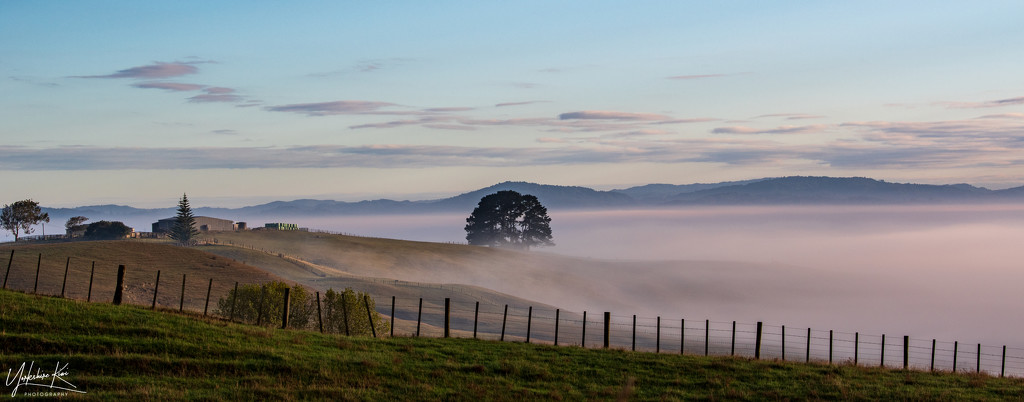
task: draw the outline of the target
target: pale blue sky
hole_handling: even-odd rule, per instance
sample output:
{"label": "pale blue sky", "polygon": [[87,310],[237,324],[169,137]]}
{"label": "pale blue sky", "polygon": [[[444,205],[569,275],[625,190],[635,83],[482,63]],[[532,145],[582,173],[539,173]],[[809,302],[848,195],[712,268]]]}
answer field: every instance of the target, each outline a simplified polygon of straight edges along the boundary
{"label": "pale blue sky", "polygon": [[894,181],[972,184],[998,188],[1024,185],[1024,2],[988,2],[594,2],[245,2],[0,1],[0,204],[31,197],[50,207],[112,202],[140,206],[172,206],[183,191],[198,205],[239,206],[275,199],[426,198],[466,191],[507,180],[613,188],[656,182],[691,183],[787,175],[867,176]]}

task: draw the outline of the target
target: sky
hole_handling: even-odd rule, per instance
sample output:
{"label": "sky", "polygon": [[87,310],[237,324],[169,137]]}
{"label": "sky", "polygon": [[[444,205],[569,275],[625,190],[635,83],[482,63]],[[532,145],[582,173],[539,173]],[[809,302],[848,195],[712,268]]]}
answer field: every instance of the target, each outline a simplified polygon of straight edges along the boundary
{"label": "sky", "polygon": [[354,200],[379,198],[422,199],[453,195],[509,180],[610,189],[653,183],[683,184],[793,175],[862,176],[898,182],[971,184],[996,189],[1024,185],[1024,23],[1024,3],[1015,1],[865,1],[851,2],[529,1],[507,2],[451,1],[414,2],[262,1],[0,1],[0,204],[30,198],[52,208],[111,203],[144,207],[172,207],[185,192],[195,206],[232,207],[303,198]]}

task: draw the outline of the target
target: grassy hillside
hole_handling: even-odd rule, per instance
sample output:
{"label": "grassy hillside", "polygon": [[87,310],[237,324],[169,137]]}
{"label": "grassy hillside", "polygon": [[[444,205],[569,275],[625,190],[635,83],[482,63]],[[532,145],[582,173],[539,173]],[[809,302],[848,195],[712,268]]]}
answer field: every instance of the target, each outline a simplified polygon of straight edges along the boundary
{"label": "grassy hillside", "polygon": [[[24,362],[33,362],[45,372],[58,364],[68,364],[66,380],[91,399],[124,400],[216,399],[221,400],[307,399],[362,400],[431,400],[614,399],[624,396],[637,400],[688,399],[1019,400],[1024,392],[1024,380],[865,368],[642,353],[456,339],[394,338],[390,339],[354,338],[290,330],[273,330],[127,306],[98,304],[0,291],[0,369],[17,369]],[[22,386],[20,394],[47,389]]]}

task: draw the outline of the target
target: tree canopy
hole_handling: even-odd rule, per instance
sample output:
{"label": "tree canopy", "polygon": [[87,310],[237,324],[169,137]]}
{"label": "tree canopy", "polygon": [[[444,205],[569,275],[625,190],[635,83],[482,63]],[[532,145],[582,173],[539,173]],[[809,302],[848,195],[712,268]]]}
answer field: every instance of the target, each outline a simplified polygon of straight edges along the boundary
{"label": "tree canopy", "polygon": [[467,220],[465,228],[467,241],[472,245],[480,245],[528,249],[533,246],[553,246],[550,224],[551,219],[547,214],[547,210],[534,195],[523,195],[515,191],[506,190],[485,196],[480,201]]}
{"label": "tree canopy", "polygon": [[192,211],[186,194],[185,193],[179,202],[175,223],[168,236],[183,246],[190,246],[195,244],[199,233],[195,226],[195,218]]}
{"label": "tree canopy", "polygon": [[103,220],[89,224],[86,228],[84,237],[93,240],[109,240],[122,239],[128,236],[132,233],[132,229],[121,222],[117,221],[106,221]]}
{"label": "tree canopy", "polygon": [[50,222],[48,213],[43,213],[37,202],[29,199],[15,202],[13,204],[5,205],[0,213],[0,225],[4,229],[11,232],[17,242],[21,233],[27,235],[33,233],[33,226],[41,222]]}

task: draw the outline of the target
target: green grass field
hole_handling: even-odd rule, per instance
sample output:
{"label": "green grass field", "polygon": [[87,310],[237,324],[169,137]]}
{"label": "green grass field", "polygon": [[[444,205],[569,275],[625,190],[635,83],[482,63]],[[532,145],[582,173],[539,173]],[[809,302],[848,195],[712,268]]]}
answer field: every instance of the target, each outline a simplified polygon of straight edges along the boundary
{"label": "green grass field", "polygon": [[[761,361],[738,358],[684,356],[458,339],[395,338],[389,339],[354,338],[303,331],[268,329],[131,306],[117,306],[0,291],[0,369],[18,370],[21,364],[32,362],[44,372],[68,363],[64,379],[86,393],[68,397],[117,400],[215,399],[220,400],[311,399],[350,400],[582,400],[586,399],[675,400],[804,400],[808,399],[885,400],[1024,400],[1024,380],[995,378],[987,376]],[[21,386],[19,396],[46,388]],[[3,389],[9,396],[16,380]]]}

